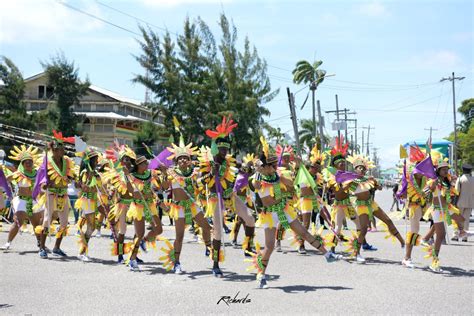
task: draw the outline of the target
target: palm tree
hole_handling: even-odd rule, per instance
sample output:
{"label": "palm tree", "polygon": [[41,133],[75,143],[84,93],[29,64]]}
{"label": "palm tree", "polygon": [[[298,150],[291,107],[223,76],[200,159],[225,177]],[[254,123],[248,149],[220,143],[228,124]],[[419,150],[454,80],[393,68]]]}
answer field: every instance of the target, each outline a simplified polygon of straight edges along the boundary
{"label": "palm tree", "polygon": [[[299,84],[303,83],[309,85],[309,90],[312,94],[312,104],[314,110],[315,104],[315,92],[319,84],[323,82],[327,71],[317,68],[324,62],[320,61],[316,61],[312,64],[305,60],[302,60],[297,62],[294,70],[292,71],[294,83]],[[314,112],[313,115],[312,126],[311,133],[312,137],[316,138],[316,122]],[[307,97],[301,108],[302,110],[306,103]]]}
{"label": "palm tree", "polygon": [[[315,137],[313,135],[313,121],[309,119],[301,119],[300,122],[301,129],[298,131],[299,141],[302,146],[306,146],[308,150],[306,152],[312,151],[311,150],[315,144],[320,144],[320,139],[321,135],[319,135]],[[326,135],[322,135],[324,142],[324,143],[328,143],[330,138]],[[318,121],[317,124],[319,123]]]}

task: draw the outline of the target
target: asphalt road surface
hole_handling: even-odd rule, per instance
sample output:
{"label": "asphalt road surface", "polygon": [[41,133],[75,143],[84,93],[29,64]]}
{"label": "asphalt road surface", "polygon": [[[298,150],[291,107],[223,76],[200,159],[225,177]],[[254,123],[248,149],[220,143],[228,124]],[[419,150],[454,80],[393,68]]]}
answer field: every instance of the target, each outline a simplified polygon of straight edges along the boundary
{"label": "asphalt road surface", "polygon": [[[77,259],[77,236],[69,236],[64,240],[62,248],[69,255],[64,260],[50,256],[48,260],[41,260],[37,252],[34,236],[24,232],[14,240],[11,251],[0,252],[0,314],[47,315],[178,314],[219,314],[223,313],[266,314],[300,313],[305,314],[409,314],[474,315],[473,267],[474,238],[467,243],[453,242],[442,247],[440,258],[444,272],[440,274],[431,273],[427,268],[429,261],[422,257],[426,254],[417,246],[413,252],[413,259],[416,264],[416,269],[403,268],[400,263],[404,253],[399,244],[384,238],[384,232],[368,233],[368,241],[380,249],[375,252],[362,252],[367,259],[365,266],[346,261],[328,264],[320,254],[312,250],[306,255],[299,255],[287,239],[283,243],[283,253],[273,253],[267,270],[269,289],[263,290],[256,288],[255,273],[247,272],[242,250],[226,246],[226,261],[222,264],[224,279],[215,279],[211,272],[211,261],[204,256],[204,246],[194,241],[191,234],[186,233],[181,259],[185,274],[177,275],[165,271],[158,259],[163,254],[157,249],[139,255],[146,262],[140,266],[141,272],[130,272],[125,265],[118,265],[110,254],[111,241],[104,230],[102,238],[91,238],[89,255],[93,261],[86,264]],[[390,190],[377,193],[376,199],[384,209],[388,209],[392,201]],[[173,240],[174,229],[164,217],[164,236]],[[6,241],[8,226],[4,222],[0,238],[2,244]],[[405,235],[405,222],[396,221],[401,234]],[[258,240],[263,243],[263,230],[257,229]],[[422,222],[422,234],[428,229],[428,225]],[[133,228],[129,226],[128,236],[133,235]],[[47,244],[53,248],[53,238]],[[244,237],[240,231],[239,242]],[[346,248],[340,246],[338,252]]]}

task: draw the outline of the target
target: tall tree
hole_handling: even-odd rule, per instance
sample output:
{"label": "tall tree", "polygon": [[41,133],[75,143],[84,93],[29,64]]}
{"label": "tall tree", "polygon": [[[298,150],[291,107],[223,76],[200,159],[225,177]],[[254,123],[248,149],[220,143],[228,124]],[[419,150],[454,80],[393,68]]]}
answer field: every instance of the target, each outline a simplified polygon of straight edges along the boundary
{"label": "tall tree", "polygon": [[220,42],[217,46],[214,36],[205,22],[199,18],[192,22],[188,17],[184,23],[183,33],[173,41],[168,33],[162,38],[150,29],[141,28],[143,38],[140,42],[141,54],[134,57],[145,70],[146,75],[135,75],[133,80],[144,85],[153,92],[155,109],[162,112],[165,117],[165,124],[168,131],[173,132],[172,117],[177,117],[182,123],[182,130],[185,138],[198,144],[204,143],[204,131],[220,122],[222,115],[231,114],[239,124],[238,128],[234,131],[236,148],[251,151],[257,143],[264,116],[270,113],[263,105],[274,97],[279,91],[271,91],[270,82],[266,73],[266,62],[259,57],[255,47],[251,46],[249,40],[245,38],[243,51],[237,50],[237,28],[228,21],[225,15],[221,15],[219,24],[222,34]]}
{"label": "tall tree", "polygon": [[[467,163],[474,164],[474,99],[470,98],[462,101],[461,105],[457,110],[463,115],[463,119],[459,125],[458,130],[458,144],[457,157],[461,158],[461,163]],[[446,138],[451,141],[454,141],[454,133],[452,133]],[[458,163],[458,167],[462,164]]]}
{"label": "tall tree", "polygon": [[80,125],[82,122],[82,118],[73,112],[74,105],[79,104],[79,98],[85,95],[90,84],[87,78],[83,83],[79,78],[78,70],[73,63],[68,61],[62,53],[50,58],[50,61],[41,63],[46,73],[49,86],[53,87],[54,91],[54,107],[50,116],[56,129],[61,130],[65,136],[80,135]]}
{"label": "tall tree", "polygon": [[[293,81],[297,84],[303,83],[309,85],[309,92],[311,92],[312,98],[312,102],[313,110],[315,107],[315,92],[319,84],[323,82],[326,74],[326,70],[319,69],[323,62],[319,60],[313,62],[312,64],[305,60],[297,61],[295,68],[292,72],[293,76]],[[317,132],[316,125],[316,121],[313,117],[313,128],[311,133],[314,138],[316,138]],[[306,100],[302,107],[303,109]]]}

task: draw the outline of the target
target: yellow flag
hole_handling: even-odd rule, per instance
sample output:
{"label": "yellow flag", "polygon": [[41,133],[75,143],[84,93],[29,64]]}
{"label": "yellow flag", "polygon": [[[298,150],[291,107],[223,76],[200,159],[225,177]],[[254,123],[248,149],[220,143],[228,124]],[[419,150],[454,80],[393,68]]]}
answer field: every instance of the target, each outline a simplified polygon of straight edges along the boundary
{"label": "yellow flag", "polygon": [[405,148],[401,145],[400,146],[399,152],[400,158],[401,159],[408,158],[408,154]]}
{"label": "yellow flag", "polygon": [[173,118],[173,123],[176,131],[179,131],[180,124],[178,120],[174,115]]}

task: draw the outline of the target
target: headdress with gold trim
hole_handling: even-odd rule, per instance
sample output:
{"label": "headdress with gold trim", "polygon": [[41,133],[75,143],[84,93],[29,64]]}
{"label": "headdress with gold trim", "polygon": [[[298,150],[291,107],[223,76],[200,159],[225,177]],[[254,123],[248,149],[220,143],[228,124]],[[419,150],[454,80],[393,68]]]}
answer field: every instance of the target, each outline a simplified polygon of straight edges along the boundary
{"label": "headdress with gold trim", "polygon": [[106,158],[111,160],[114,162],[120,161],[124,156],[127,156],[132,159],[136,160],[136,154],[128,145],[124,144],[120,145],[117,141],[114,141],[114,145],[106,149]]}
{"label": "headdress with gold trim", "polygon": [[223,116],[222,122],[217,126],[215,131],[211,130],[210,129],[206,130],[206,135],[212,139],[212,144],[211,148],[213,152],[213,154],[216,153],[218,147],[230,148],[230,142],[229,135],[237,125],[231,118],[231,114],[227,117]]}
{"label": "headdress with gold trim", "polygon": [[325,159],[325,155],[321,152],[319,150],[317,147],[317,145],[315,145],[312,149],[310,155],[310,160],[312,165],[317,165],[315,164],[322,165],[323,165]]}
{"label": "headdress with gold trim", "polygon": [[264,165],[269,165],[278,161],[278,156],[275,155],[274,150],[268,143],[264,136],[260,136],[260,141],[262,145],[262,153],[260,156],[260,160],[263,164]]}
{"label": "headdress with gold trim", "polygon": [[374,164],[369,158],[362,155],[353,155],[347,157],[347,161],[349,161],[353,166],[355,168],[359,166],[364,166],[366,170],[368,170],[374,168],[375,166]]}
{"label": "headdress with gold trim", "polygon": [[9,158],[16,161],[22,162],[25,160],[31,160],[35,162],[39,159],[38,148],[31,145],[27,147],[23,144],[19,147],[15,145],[11,151],[10,149],[10,154]]}
{"label": "headdress with gold trim", "polygon": [[344,144],[344,138],[342,135],[338,138],[336,138],[336,142],[334,147],[331,150],[332,161],[331,159],[332,165],[333,165],[339,161],[340,160],[344,160],[346,157],[349,144],[347,143]]}
{"label": "headdress with gold trim", "polygon": [[177,132],[179,132],[180,136],[179,141],[179,146],[173,143],[172,142],[171,147],[167,147],[168,151],[170,151],[171,155],[166,159],[170,160],[177,159],[182,156],[186,156],[190,158],[193,156],[198,154],[198,148],[193,146],[192,142],[186,145],[185,146],[184,138],[180,130],[180,124],[176,117],[174,115],[173,117],[173,123]]}
{"label": "headdress with gold trim", "polygon": [[437,169],[439,169],[443,167],[447,167],[450,168],[449,159],[444,157],[443,154],[438,151],[433,150],[433,151],[430,152],[431,159],[432,159],[433,166]]}

